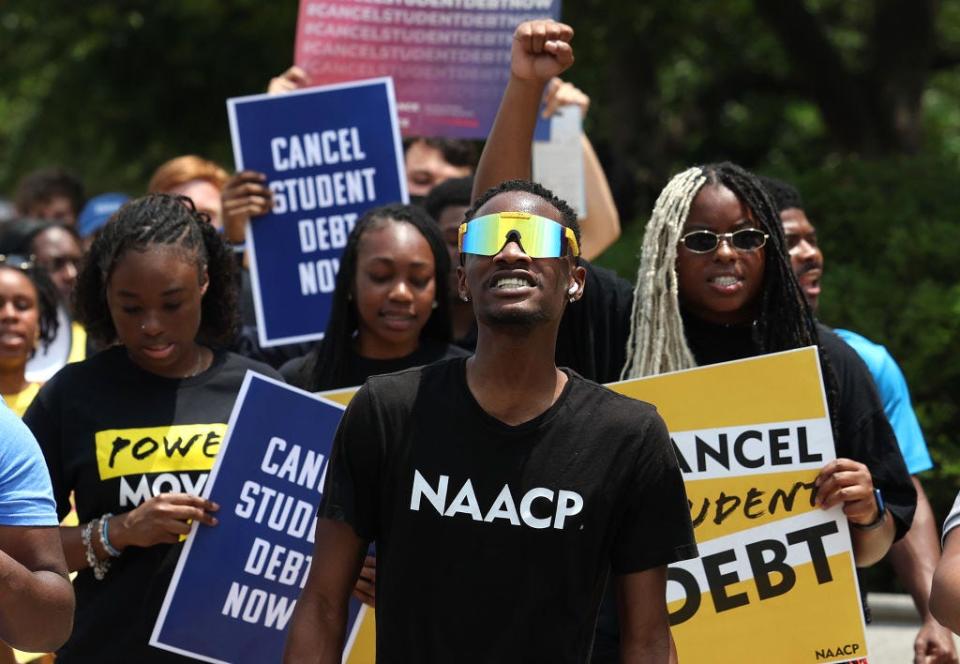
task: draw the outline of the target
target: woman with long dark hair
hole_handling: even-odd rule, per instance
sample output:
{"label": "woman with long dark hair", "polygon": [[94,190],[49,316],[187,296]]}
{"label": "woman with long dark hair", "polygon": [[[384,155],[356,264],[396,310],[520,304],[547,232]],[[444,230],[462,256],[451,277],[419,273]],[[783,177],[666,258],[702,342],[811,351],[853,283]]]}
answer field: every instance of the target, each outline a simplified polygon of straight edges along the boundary
{"label": "woman with long dark hair", "polygon": [[451,323],[446,287],[450,267],[447,250],[435,222],[418,206],[395,204],[371,209],[360,218],[351,232],[341,258],[328,325],[323,339],[307,356],[289,361],[280,370],[289,383],[312,392],[362,384],[368,376],[401,370],[469,353],[451,345]]}

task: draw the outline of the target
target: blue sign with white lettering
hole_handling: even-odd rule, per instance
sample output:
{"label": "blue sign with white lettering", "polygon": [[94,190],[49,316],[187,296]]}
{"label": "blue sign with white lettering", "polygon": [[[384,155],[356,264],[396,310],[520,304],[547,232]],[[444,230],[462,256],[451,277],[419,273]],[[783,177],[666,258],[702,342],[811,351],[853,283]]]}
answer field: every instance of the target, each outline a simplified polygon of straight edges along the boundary
{"label": "blue sign with white lettering", "polygon": [[[228,429],[203,495],[220,506],[215,527],[195,523],[180,557],[150,641],[153,646],[210,662],[279,662],[296,601],[306,581],[312,558],[316,515],[321,498],[334,436],[345,407],[249,371],[232,413]],[[352,598],[348,624],[348,648],[353,639],[360,603]]]}
{"label": "blue sign with white lettering", "polygon": [[321,339],[327,326],[340,256],[355,222],[368,209],[388,203],[408,201],[392,79],[386,78],[313,88],[280,95],[257,95],[227,100],[236,167],[265,173],[273,198],[272,212],[252,219],[247,237],[260,346],[271,346]]}

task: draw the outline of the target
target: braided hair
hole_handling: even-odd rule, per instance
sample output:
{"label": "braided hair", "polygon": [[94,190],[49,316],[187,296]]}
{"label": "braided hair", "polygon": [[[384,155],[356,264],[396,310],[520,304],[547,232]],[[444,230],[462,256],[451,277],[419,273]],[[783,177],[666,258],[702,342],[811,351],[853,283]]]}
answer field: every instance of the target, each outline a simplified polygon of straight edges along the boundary
{"label": "braided hair", "polygon": [[[758,316],[754,332],[759,355],[820,344],[815,321],[792,270],[777,207],[757,176],[732,163],[725,162],[691,168],[673,177],[661,193],[645,230],[631,316],[631,331],[627,348],[627,361],[621,373],[623,379],[642,377],[696,366],[696,361],[687,341],[680,311],[678,281],[676,269],[677,245],[693,201],[705,185],[721,185],[731,190],[752,213],[754,218],[768,235],[764,279]],[[821,347],[820,358],[830,411],[836,413],[838,383],[826,354]],[[832,418],[836,437],[836,418]]]}
{"label": "braided hair", "polygon": [[774,204],[756,176],[735,164],[726,162],[691,168],[675,176],[666,186],[658,199],[644,235],[627,351],[627,362],[622,372],[622,378],[633,378],[693,367],[695,361],[684,334],[679,302],[678,280],[676,270],[677,245],[693,201],[705,185],[721,185],[731,190],[750,211],[763,230],[769,235],[765,260],[765,274],[756,328],[758,352],[769,353],[817,344],[818,338],[813,318],[791,269],[779,216]]}
{"label": "braided hair", "polygon": [[452,340],[452,330],[449,300],[445,286],[448,282],[450,266],[449,256],[442,236],[436,224],[422,208],[413,205],[391,204],[369,210],[358,220],[347,239],[340,261],[328,324],[322,342],[307,357],[293,383],[310,391],[319,391],[343,386],[355,335],[359,327],[359,315],[352,299],[356,280],[359,242],[365,232],[381,228],[390,223],[407,223],[413,226],[429,244],[434,260],[435,269],[434,280],[436,285],[434,300],[435,307],[420,333],[419,339],[447,344]]}
{"label": "braided hair", "polygon": [[108,346],[118,339],[106,298],[107,285],[118,262],[129,251],[146,251],[155,246],[170,247],[182,251],[187,259],[195,261],[199,275],[206,269],[209,281],[201,306],[201,318],[197,341],[208,345],[224,346],[232,341],[237,329],[237,285],[235,260],[231,251],[210,222],[208,215],[198,212],[190,198],[163,194],[149,194],[125,204],[114,214],[95,239],[79,272],[74,295],[75,314],[93,340]]}

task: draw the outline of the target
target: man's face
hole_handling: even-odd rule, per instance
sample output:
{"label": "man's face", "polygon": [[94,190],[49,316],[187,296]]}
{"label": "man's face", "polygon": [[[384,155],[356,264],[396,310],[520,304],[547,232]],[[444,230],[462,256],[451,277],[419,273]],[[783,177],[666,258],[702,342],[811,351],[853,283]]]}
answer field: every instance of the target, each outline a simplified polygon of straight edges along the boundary
{"label": "man's face", "polygon": [[62,299],[62,303],[66,306],[70,305],[72,293],[75,285],[82,256],[81,248],[74,236],[62,228],[58,227],[52,227],[38,234],[33,240],[32,248],[37,264],[47,270]]}
{"label": "man's face", "polygon": [[[465,205],[449,205],[440,212],[437,222],[447,248],[451,266],[456,266],[459,261],[458,239],[459,227],[463,222],[465,213],[469,208]],[[457,298],[458,292],[458,283],[456,271],[451,268],[449,289],[451,298]]]}
{"label": "man's face", "polygon": [[37,219],[49,220],[71,225],[76,224],[76,214],[72,206],[70,199],[65,196],[54,196],[48,200],[35,203],[27,212],[27,216]]}
{"label": "man's face", "polygon": [[[525,253],[518,242],[511,240],[494,256],[465,255],[465,263],[457,269],[459,294],[473,300],[475,313],[479,322],[492,327],[515,326],[528,327],[547,322],[559,322],[568,298],[582,295],[585,272],[569,254],[558,258],[532,258]],[[476,217],[499,212],[521,211],[560,221],[562,217],[558,210],[538,196],[525,192],[515,191],[501,193],[491,199],[477,211]]]}
{"label": "man's face", "polygon": [[439,149],[430,146],[422,140],[417,140],[408,147],[405,154],[405,164],[408,192],[412,196],[426,196],[433,187],[448,179],[470,176],[474,170],[468,166],[455,166],[445,160],[442,153]]}
{"label": "man's face", "polygon": [[818,244],[816,231],[801,208],[788,208],[780,212],[781,219],[793,270],[810,307],[816,310],[821,289],[821,281],[823,270],[823,256]]}

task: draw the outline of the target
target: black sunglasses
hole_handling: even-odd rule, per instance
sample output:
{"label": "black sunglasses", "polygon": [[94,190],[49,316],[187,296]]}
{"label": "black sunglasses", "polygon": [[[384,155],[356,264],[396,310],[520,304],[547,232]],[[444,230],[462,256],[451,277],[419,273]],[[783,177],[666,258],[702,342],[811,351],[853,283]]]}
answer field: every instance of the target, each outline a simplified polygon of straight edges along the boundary
{"label": "black sunglasses", "polygon": [[763,247],[769,235],[761,230],[753,228],[746,228],[728,233],[717,233],[707,230],[698,230],[692,231],[682,236],[679,241],[685,248],[694,253],[704,254],[717,250],[722,239],[728,241],[732,247],[739,251],[754,251]]}

